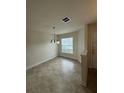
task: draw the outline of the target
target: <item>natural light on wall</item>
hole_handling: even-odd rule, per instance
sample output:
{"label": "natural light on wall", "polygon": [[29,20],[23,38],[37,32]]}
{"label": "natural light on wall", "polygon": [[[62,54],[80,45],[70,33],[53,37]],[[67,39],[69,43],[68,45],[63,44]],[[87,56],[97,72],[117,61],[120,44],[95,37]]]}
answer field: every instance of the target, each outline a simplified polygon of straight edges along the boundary
{"label": "natural light on wall", "polygon": [[63,38],[61,39],[61,43],[62,53],[68,53],[73,54],[73,37],[68,37],[70,38]]}

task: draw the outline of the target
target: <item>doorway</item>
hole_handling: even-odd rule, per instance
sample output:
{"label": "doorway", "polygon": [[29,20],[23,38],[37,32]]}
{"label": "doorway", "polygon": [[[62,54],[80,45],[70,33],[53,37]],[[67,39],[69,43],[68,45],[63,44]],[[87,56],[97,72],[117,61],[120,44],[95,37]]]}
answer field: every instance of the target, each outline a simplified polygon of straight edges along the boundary
{"label": "doorway", "polygon": [[87,44],[88,48],[87,60],[88,64],[88,71],[87,82],[87,86],[93,93],[97,93],[97,23],[90,23],[92,24],[88,24],[88,44],[87,42],[88,46]]}
{"label": "doorway", "polygon": [[88,48],[88,66],[89,68],[93,68],[97,69],[97,23],[90,23],[92,24],[88,24],[88,44],[87,42],[88,46],[87,44]]}

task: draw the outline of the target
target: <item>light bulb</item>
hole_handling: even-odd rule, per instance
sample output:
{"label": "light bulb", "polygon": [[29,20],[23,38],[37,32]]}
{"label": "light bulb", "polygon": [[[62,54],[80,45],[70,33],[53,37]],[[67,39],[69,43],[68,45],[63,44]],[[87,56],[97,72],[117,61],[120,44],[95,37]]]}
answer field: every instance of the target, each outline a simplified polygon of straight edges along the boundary
{"label": "light bulb", "polygon": [[56,44],[60,44],[60,41],[56,41]]}

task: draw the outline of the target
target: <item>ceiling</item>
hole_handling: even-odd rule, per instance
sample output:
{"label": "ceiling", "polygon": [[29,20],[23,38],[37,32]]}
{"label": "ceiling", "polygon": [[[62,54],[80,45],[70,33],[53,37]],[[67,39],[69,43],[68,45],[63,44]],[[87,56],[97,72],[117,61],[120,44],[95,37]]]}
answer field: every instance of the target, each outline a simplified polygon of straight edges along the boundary
{"label": "ceiling", "polygon": [[[26,20],[27,26],[27,31],[35,31],[48,32],[46,33],[51,32],[53,31],[52,27],[54,26],[56,27],[55,30],[57,34],[67,33],[70,32],[77,31],[77,30],[82,28],[83,24],[87,24],[92,22],[95,21],[96,21],[97,15],[97,1],[95,0],[27,0],[27,4],[26,8],[27,10],[26,14],[27,16]],[[67,17],[68,17],[72,20],[66,23],[61,20],[64,18]]]}

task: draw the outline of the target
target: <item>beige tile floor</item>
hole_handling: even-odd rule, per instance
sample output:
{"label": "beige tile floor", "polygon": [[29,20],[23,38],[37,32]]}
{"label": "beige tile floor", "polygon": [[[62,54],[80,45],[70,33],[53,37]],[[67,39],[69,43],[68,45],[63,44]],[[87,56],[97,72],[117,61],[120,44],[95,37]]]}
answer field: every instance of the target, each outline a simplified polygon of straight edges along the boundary
{"label": "beige tile floor", "polygon": [[41,64],[31,69],[27,70],[26,75],[26,93],[91,93],[88,89],[81,86],[81,67],[79,62],[69,59],[58,57],[54,59],[47,62]]}

